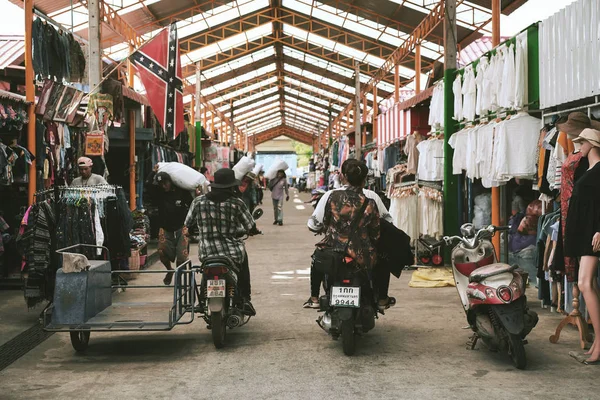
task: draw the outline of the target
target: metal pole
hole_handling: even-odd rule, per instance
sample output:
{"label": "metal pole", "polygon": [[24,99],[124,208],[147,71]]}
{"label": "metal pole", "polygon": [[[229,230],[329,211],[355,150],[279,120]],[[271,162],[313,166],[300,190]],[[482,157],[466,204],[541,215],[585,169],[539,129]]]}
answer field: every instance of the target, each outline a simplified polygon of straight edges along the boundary
{"label": "metal pole", "polygon": [[201,93],[201,65],[199,61],[196,65],[196,91],[195,95],[196,103],[196,109],[192,111],[194,116],[195,122],[195,136],[196,142],[195,155],[195,159],[196,167],[201,167],[203,162],[202,157],[203,153],[202,144],[202,136],[201,132],[204,125],[201,119],[200,107]]}
{"label": "metal pole", "polygon": [[415,79],[415,93],[418,94],[421,92],[421,45],[417,43],[415,50],[415,74],[416,72]]}
{"label": "metal pole", "polygon": [[355,140],[355,155],[356,159],[360,160],[362,155],[362,141],[361,132],[360,109],[360,71],[359,64],[357,61],[355,64],[355,98],[354,103],[355,107],[354,114]]}
{"label": "metal pole", "polygon": [[[135,171],[136,173],[135,139],[135,132],[136,128],[135,123],[135,111],[131,109],[128,114],[129,134],[129,174],[130,172],[129,181],[129,191],[130,195],[129,204],[132,211],[136,209],[137,198],[136,193],[136,178]],[[128,60],[128,86],[133,89],[134,83],[134,70],[132,62]],[[129,45],[129,49],[130,55],[134,50],[133,45]]]}
{"label": "metal pole", "polygon": [[400,82],[399,69],[399,65],[395,65],[394,76],[394,97],[395,103],[399,103],[399,94]]}
{"label": "metal pole", "polygon": [[[454,103],[452,88],[453,81],[456,74],[457,44],[456,5],[456,0],[445,0],[444,32],[445,65],[444,80],[444,188],[444,234],[449,235],[457,234],[459,230],[459,221],[457,213],[458,207],[459,188],[458,179],[452,174],[452,168],[453,150],[448,142],[450,138],[457,128],[455,121],[452,119]],[[445,259],[449,261],[449,249],[447,249]]]}
{"label": "metal pole", "polygon": [[373,89],[373,139],[374,143],[378,144],[377,139],[378,141],[378,125],[377,121],[378,113],[377,89],[377,86],[374,86]]}
{"label": "metal pole", "polygon": [[229,139],[230,145],[231,148],[235,148],[234,131],[233,127],[234,113],[233,100],[231,100],[230,103],[230,120],[231,122]]}
{"label": "metal pole", "polygon": [[[492,45],[496,46],[500,44],[500,14],[501,0],[492,0]],[[500,187],[492,187],[491,196],[491,214],[492,224],[497,226],[500,225]],[[498,257],[500,257],[500,235],[494,235],[492,241]]]}
{"label": "metal pole", "polygon": [[100,41],[100,4],[101,0],[88,0],[88,16],[89,56],[89,84],[90,88],[100,89],[97,86],[99,85],[102,79],[101,46]]}
{"label": "metal pole", "polygon": [[[34,71],[33,66],[32,43],[33,4],[34,0],[25,0],[24,6],[25,12],[25,72],[26,100],[30,103],[27,108],[29,122],[27,126],[27,138],[29,151],[36,157],[36,135],[35,98]],[[31,205],[34,201],[34,195],[36,191],[36,180],[37,176],[36,171],[35,164],[31,164],[29,168],[28,199],[28,204]]]}
{"label": "metal pole", "polygon": [[331,101],[329,101],[328,116],[329,123],[326,147],[328,149],[332,141],[333,131],[333,125],[332,110],[332,106]]}

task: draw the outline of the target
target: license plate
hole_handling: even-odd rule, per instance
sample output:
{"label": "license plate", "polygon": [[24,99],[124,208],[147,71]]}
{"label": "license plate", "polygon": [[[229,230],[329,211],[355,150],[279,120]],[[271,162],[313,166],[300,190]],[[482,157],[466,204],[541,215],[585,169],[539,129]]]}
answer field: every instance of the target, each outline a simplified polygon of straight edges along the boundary
{"label": "license plate", "polygon": [[207,280],[207,298],[224,298],[225,296],[226,282],[223,278],[219,280]]}
{"label": "license plate", "polygon": [[337,307],[352,307],[356,308],[360,307],[360,287],[337,287],[333,286],[331,290],[331,294],[330,305]]}

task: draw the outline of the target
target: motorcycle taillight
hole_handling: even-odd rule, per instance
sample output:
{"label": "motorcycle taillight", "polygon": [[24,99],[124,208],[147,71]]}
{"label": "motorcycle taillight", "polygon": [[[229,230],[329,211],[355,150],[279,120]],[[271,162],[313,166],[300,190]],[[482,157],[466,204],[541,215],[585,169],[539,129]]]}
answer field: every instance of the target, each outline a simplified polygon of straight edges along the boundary
{"label": "motorcycle taillight", "polygon": [[507,303],[511,301],[513,296],[512,290],[507,286],[502,286],[497,289],[498,297],[503,301]]}
{"label": "motorcycle taillight", "polygon": [[209,276],[220,276],[227,273],[228,272],[228,268],[223,266],[218,266],[214,267],[209,267],[204,269],[205,274]]}

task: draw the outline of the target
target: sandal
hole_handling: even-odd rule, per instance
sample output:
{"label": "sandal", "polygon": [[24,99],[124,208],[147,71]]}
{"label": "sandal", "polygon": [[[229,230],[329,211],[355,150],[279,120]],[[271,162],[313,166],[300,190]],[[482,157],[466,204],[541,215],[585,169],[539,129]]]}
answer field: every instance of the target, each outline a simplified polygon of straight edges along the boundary
{"label": "sandal", "polygon": [[388,297],[387,299],[387,303],[383,305],[379,303],[378,302],[378,307],[379,311],[383,311],[388,309],[396,304],[396,299],[393,297]]}

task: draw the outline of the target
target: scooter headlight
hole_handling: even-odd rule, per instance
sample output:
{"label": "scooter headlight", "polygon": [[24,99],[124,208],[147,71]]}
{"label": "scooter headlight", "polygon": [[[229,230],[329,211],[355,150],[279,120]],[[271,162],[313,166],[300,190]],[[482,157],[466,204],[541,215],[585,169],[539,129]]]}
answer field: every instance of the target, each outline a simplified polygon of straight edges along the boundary
{"label": "scooter headlight", "polygon": [[498,298],[499,297],[503,302],[507,303],[511,301],[513,296],[513,293],[511,289],[507,286],[502,286],[497,289]]}

